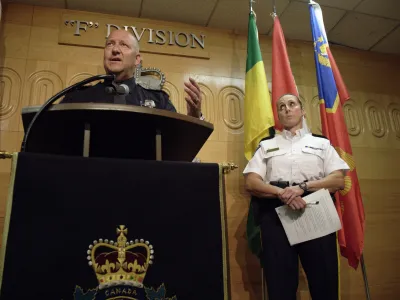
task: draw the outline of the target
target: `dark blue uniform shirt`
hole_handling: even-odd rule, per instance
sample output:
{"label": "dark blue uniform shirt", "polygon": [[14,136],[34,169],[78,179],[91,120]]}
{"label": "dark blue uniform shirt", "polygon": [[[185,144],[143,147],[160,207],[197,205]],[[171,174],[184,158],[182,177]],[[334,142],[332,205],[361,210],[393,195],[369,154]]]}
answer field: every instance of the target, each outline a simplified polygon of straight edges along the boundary
{"label": "dark blue uniform shirt", "polygon": [[[117,83],[120,84],[125,84],[129,87],[130,91],[125,99],[127,105],[132,105],[143,106],[146,99],[147,100],[153,100],[156,109],[164,109],[169,111],[176,112],[176,110],[169,98],[168,94],[161,90],[154,90],[145,88],[136,83],[134,78],[133,78]],[[114,95],[106,93],[106,86],[112,86],[111,81],[104,81],[92,86],[85,86],[77,90],[68,93],[60,103],[114,103]]]}

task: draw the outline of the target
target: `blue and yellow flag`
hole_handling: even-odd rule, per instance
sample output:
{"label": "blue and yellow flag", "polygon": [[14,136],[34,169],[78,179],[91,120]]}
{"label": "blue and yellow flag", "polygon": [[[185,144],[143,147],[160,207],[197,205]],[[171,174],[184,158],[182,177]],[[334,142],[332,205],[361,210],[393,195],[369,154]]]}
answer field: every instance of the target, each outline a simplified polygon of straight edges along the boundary
{"label": "blue and yellow flag", "polygon": [[324,103],[327,111],[334,113],[338,106],[340,101],[336,84],[332,70],[330,60],[328,54],[328,47],[327,39],[323,30],[321,29],[312,5],[310,5],[311,21],[312,34],[314,43],[314,54],[316,67],[318,88],[320,103]]}
{"label": "blue and yellow flag", "polygon": [[319,5],[315,2],[310,0],[310,10],[312,34],[314,43],[314,54],[317,77],[320,105],[320,111],[323,134],[328,137],[342,159],[346,161],[350,168],[345,177],[345,188],[338,193],[338,201],[336,201],[336,208],[342,224],[342,228],[338,233],[338,237],[341,253],[345,257],[347,258],[350,266],[357,268],[363,251],[364,243],[364,228],[365,218],[364,211],[355,163],[344,117],[342,105],[349,97],[348,93],[329,47],[328,41],[323,21],[322,11]]}

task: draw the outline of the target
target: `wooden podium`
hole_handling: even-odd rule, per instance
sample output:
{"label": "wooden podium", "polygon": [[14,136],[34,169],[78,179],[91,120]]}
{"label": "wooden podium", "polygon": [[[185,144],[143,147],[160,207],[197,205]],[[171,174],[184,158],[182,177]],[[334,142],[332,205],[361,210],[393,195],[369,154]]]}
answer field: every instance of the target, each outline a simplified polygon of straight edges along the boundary
{"label": "wooden podium", "polygon": [[[32,128],[26,147],[26,152],[110,158],[124,158],[154,160],[183,161],[192,161],[213,131],[214,128],[212,124],[186,115],[152,108],[125,105],[89,103],[79,104],[56,104],[39,117]],[[25,131],[40,107],[27,107],[22,109],[22,117]]]}
{"label": "wooden podium", "polygon": [[[37,118],[25,143],[25,151],[13,154],[12,172],[3,231],[3,241],[0,253],[0,300],[17,299],[128,300],[184,299],[199,300],[206,299],[229,300],[229,281],[223,173],[220,165],[215,163],[192,163],[194,158],[213,131],[213,124],[177,113],[142,107],[108,104],[55,104]],[[25,132],[40,107],[28,107],[21,110]]]}

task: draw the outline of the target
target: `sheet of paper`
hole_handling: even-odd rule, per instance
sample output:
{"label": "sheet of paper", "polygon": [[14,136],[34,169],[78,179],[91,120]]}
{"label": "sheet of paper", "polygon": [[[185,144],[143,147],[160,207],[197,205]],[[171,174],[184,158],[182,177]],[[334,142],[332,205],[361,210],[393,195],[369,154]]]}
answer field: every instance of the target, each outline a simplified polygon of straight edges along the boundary
{"label": "sheet of paper", "polygon": [[321,237],[337,231],[341,229],[341,223],[334,204],[328,190],[322,189],[303,198],[308,205],[302,210],[294,210],[286,205],[275,208],[288,238],[290,245],[294,245],[306,241]]}

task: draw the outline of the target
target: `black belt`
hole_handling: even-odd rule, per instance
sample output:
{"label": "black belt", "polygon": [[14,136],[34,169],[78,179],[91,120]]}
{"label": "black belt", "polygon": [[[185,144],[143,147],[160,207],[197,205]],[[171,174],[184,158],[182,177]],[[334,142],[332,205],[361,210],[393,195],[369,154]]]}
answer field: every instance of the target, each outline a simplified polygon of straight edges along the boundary
{"label": "black belt", "polygon": [[[290,186],[289,181],[270,181],[269,184],[283,189]],[[301,197],[307,196],[308,195],[312,193],[313,192],[305,191],[302,195]],[[331,196],[334,202],[336,200],[334,196],[335,195],[334,193],[330,193]],[[298,183],[293,183],[292,186],[296,186],[300,184]],[[306,180],[302,182],[308,182],[308,180]],[[275,200],[274,198],[273,200]]]}
{"label": "black belt", "polygon": [[[289,181],[273,181],[269,182],[269,184],[283,189],[290,186]],[[292,186],[296,186],[300,184],[301,183],[293,183]],[[308,180],[304,180],[306,181],[302,181],[304,182],[308,182]],[[307,194],[309,194],[308,192]]]}
{"label": "black belt", "polygon": [[[269,212],[269,213],[276,214],[275,209],[277,207],[284,205],[279,198],[258,198],[253,195],[251,199],[253,206],[253,211],[256,224],[259,226],[262,214]],[[290,186],[289,181],[270,181],[269,184],[283,189]],[[305,191],[301,197],[307,196],[313,192]],[[335,202],[334,194],[331,194],[332,200]],[[298,183],[293,183],[292,186],[300,185]]]}
{"label": "black belt", "polygon": [[278,187],[283,188],[285,188],[289,186],[289,181],[272,181],[268,184]]}

